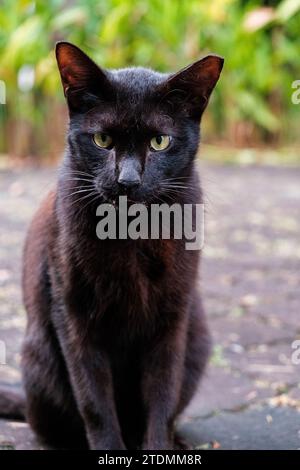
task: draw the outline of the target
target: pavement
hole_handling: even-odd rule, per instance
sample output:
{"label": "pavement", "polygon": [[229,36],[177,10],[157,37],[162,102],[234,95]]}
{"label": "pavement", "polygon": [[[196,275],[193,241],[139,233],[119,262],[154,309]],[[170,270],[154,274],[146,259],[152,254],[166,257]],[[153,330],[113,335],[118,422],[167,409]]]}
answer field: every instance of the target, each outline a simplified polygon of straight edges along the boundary
{"label": "pavement", "polygon": [[[300,362],[300,357],[292,345],[300,336],[300,168],[253,166],[249,167],[225,166],[201,163],[200,169],[206,200],[205,244],[200,275],[200,285],[214,341],[214,348],[207,372],[192,403],[188,407],[178,424],[179,433],[197,449],[300,449]],[[0,364],[0,383],[20,384],[20,347],[26,322],[20,287],[20,270],[23,240],[31,217],[43,196],[53,185],[57,170],[49,169],[26,168],[0,171],[0,348],[5,345],[6,353],[5,364]],[[42,449],[26,423],[0,420],[0,449]]]}

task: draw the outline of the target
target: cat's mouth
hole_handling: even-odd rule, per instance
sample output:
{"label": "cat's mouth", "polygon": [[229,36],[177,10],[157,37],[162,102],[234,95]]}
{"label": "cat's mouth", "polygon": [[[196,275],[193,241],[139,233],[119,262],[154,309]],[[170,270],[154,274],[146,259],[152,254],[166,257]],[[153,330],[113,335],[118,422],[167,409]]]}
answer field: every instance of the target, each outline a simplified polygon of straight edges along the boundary
{"label": "cat's mouth", "polygon": [[118,207],[123,203],[126,201],[127,205],[130,206],[134,204],[142,204],[140,203],[147,205],[147,201],[143,198],[142,197],[138,197],[129,193],[120,193],[118,194],[113,196],[109,196],[106,198],[106,202],[111,204],[116,207]]}
{"label": "cat's mouth", "polygon": [[121,186],[116,183],[109,185],[101,185],[101,188],[99,188],[99,194],[103,202],[111,204],[114,206],[118,207],[120,203],[120,197],[122,201],[127,200],[128,205],[137,204],[143,204],[147,206],[156,203],[170,203],[170,201],[174,202],[174,194],[167,191],[164,191],[164,187],[159,186],[157,187],[148,187],[142,184],[136,187],[130,188],[126,188]]}
{"label": "cat's mouth", "polygon": [[118,185],[114,185],[110,186],[102,186],[100,192],[103,198],[107,202],[117,206],[119,203],[119,198],[126,198],[128,202],[132,204],[135,203],[140,203],[145,201],[145,197],[143,197],[143,191],[140,190],[140,187],[130,188],[123,187]]}

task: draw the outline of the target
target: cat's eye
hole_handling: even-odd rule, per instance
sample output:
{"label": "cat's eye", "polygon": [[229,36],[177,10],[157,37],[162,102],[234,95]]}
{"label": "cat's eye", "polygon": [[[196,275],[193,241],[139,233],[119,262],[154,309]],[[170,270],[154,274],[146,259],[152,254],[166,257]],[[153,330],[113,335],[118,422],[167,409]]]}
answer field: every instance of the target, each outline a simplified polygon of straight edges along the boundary
{"label": "cat's eye", "polygon": [[150,142],[150,148],[156,151],[161,151],[166,149],[170,144],[171,140],[170,136],[166,135],[160,135],[153,137]]}
{"label": "cat's eye", "polygon": [[104,148],[108,148],[111,147],[112,143],[112,138],[108,134],[102,133],[96,133],[93,135],[93,139],[95,143],[98,147]]}

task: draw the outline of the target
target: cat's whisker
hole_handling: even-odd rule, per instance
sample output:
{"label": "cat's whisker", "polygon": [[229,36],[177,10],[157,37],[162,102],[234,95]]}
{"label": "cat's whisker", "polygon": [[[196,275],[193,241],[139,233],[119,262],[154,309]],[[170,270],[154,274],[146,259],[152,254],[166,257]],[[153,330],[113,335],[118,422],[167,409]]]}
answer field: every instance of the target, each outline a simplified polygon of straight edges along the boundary
{"label": "cat's whisker", "polygon": [[90,179],[75,177],[73,178],[66,178],[67,181],[82,181],[91,183],[95,180],[94,179]]}
{"label": "cat's whisker", "polygon": [[162,190],[165,193],[169,192],[173,192],[173,193],[178,195],[183,194],[187,193],[185,192],[190,188],[177,188],[163,187]]}
{"label": "cat's whisker", "polygon": [[74,185],[78,185],[77,186],[81,183],[82,181],[84,186],[88,186],[88,184],[85,183],[89,183],[90,186],[91,185],[95,185],[95,180],[92,180],[84,179],[76,177],[77,178],[70,178],[65,180],[67,181],[74,182]]}
{"label": "cat's whisker", "polygon": [[181,186],[185,186],[187,185],[183,182],[178,182],[174,181],[172,182],[168,182],[162,181],[161,184],[167,186],[171,186],[176,185],[174,186],[178,185]]}
{"label": "cat's whisker", "polygon": [[164,196],[168,197],[172,202],[178,202],[178,199],[183,195],[185,196],[191,193],[187,192],[187,189],[182,189],[164,188],[163,191]]}
{"label": "cat's whisker", "polygon": [[164,182],[174,181],[175,179],[175,181],[181,179],[181,180],[184,179],[188,179],[189,181],[190,177],[191,176],[178,176],[174,177],[168,178],[161,180]]}
{"label": "cat's whisker", "polygon": [[75,191],[71,193],[64,196],[63,198],[64,200],[68,199],[77,194],[81,193],[92,192],[94,188],[95,187],[91,188]]}
{"label": "cat's whisker", "polygon": [[168,185],[177,185],[184,186],[193,187],[196,185],[192,182],[186,181],[188,182],[182,181],[164,181],[164,179],[161,183],[161,184]]}
{"label": "cat's whisker", "polygon": [[74,186],[68,187],[65,189],[72,190],[79,189],[77,190],[85,189],[95,189],[95,185],[93,184],[88,185],[82,184],[77,184]]}
{"label": "cat's whisker", "polygon": [[163,188],[167,189],[171,188],[169,189],[178,189],[180,190],[193,189],[187,186],[173,185],[162,185]]}
{"label": "cat's whisker", "polygon": [[80,210],[80,214],[82,213],[84,209],[85,209],[91,204],[97,200],[100,196],[99,192],[98,194],[97,192],[96,195],[91,201],[87,201],[89,202],[83,206]]}
{"label": "cat's whisker", "polygon": [[157,200],[162,203],[164,203],[166,202],[162,199],[164,198],[162,198],[156,194],[154,195],[156,196],[154,196],[156,200]]}
{"label": "cat's whisker", "polygon": [[95,191],[90,191],[89,194],[86,195],[82,197],[77,198],[77,199],[70,204],[70,206],[74,206],[73,205],[82,201],[96,194],[98,194],[96,195],[100,194]]}
{"label": "cat's whisker", "polygon": [[173,187],[173,186],[186,187],[190,187],[192,188],[196,186],[192,183],[188,183],[188,184],[184,182],[168,181],[163,181],[159,183],[164,186],[168,186]]}
{"label": "cat's whisker", "polygon": [[87,177],[89,177],[93,178],[94,176],[93,174],[82,171],[76,170],[64,170],[64,172],[66,176],[75,175],[79,175]]}
{"label": "cat's whisker", "polygon": [[176,202],[175,196],[177,196],[177,195],[169,193],[170,192],[165,191],[162,195],[165,197],[163,198],[158,196],[155,197],[163,203],[166,203],[166,200],[164,198],[166,198],[170,200],[172,202]]}

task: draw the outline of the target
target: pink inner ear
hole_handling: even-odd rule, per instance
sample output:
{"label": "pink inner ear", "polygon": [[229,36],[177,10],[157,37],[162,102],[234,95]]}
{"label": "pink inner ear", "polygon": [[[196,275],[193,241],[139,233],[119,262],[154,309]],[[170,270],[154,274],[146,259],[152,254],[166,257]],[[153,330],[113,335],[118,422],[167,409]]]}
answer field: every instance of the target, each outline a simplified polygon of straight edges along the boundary
{"label": "pink inner ear", "polygon": [[201,85],[201,81],[208,84],[210,82],[212,86],[214,86],[219,77],[222,67],[222,61],[217,57],[209,56],[192,65],[188,68],[186,70],[183,74],[186,73],[192,79],[196,82],[197,80]]}
{"label": "pink inner ear", "polygon": [[91,60],[85,53],[75,46],[68,43],[57,43],[56,50],[56,56],[63,86],[64,94],[67,100],[70,111],[87,109],[90,105],[92,101],[92,96],[104,95],[108,96],[112,89],[108,79],[106,73]]}
{"label": "pink inner ear", "polygon": [[64,79],[65,82],[69,84],[73,83],[72,82],[73,77],[74,78],[72,74],[71,72],[70,74],[70,68],[68,67],[64,67],[62,70],[62,75]]}
{"label": "pink inner ear", "polygon": [[219,77],[223,64],[223,59],[217,56],[208,56],[204,58],[180,71],[172,77],[170,78],[170,82],[183,84],[186,82],[192,82],[197,89],[200,86],[214,87]]}
{"label": "pink inner ear", "polygon": [[[73,50],[72,47],[66,46],[61,46],[58,50],[57,56],[58,64],[63,81],[64,89],[69,86],[73,86],[87,76],[87,72],[84,67],[82,63],[82,57],[80,57],[81,51]],[[89,66],[88,59],[87,60],[86,68]]]}
{"label": "pink inner ear", "polygon": [[69,63],[68,65],[64,66],[61,70],[62,81],[65,95],[69,88],[81,88],[88,85],[88,81],[90,76],[88,71],[81,65],[74,63]]}
{"label": "pink inner ear", "polygon": [[211,78],[216,80],[219,76],[220,72],[220,62],[217,60],[213,60],[211,59],[208,63],[203,65],[197,72],[199,79],[202,79],[207,80]]}
{"label": "pink inner ear", "polygon": [[103,83],[106,82],[107,78],[101,70],[86,54],[76,47],[69,44],[59,44],[57,48],[57,61],[61,76],[64,89],[66,91],[68,87],[76,87],[80,88],[86,85],[87,86],[97,77],[103,81]]}

